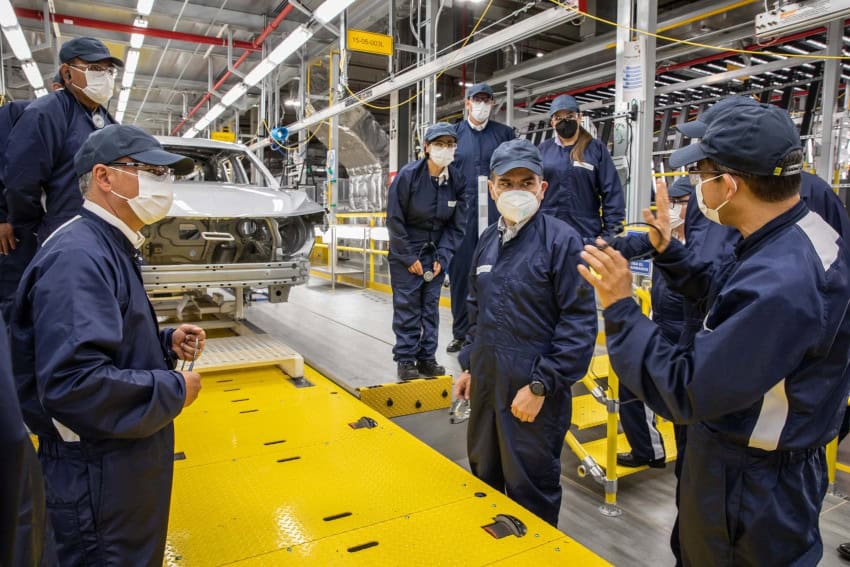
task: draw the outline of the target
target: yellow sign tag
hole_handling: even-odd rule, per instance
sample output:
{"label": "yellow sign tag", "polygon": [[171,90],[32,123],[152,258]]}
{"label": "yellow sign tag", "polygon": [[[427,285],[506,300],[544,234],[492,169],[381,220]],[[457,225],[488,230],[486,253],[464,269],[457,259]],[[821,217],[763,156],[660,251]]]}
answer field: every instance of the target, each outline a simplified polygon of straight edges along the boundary
{"label": "yellow sign tag", "polygon": [[353,29],[347,29],[347,46],[349,50],[388,56],[393,56],[394,50],[393,37],[388,35],[376,33]]}
{"label": "yellow sign tag", "polygon": [[211,132],[210,139],[217,141],[236,143],[236,133],[225,130],[222,131],[215,131]]}

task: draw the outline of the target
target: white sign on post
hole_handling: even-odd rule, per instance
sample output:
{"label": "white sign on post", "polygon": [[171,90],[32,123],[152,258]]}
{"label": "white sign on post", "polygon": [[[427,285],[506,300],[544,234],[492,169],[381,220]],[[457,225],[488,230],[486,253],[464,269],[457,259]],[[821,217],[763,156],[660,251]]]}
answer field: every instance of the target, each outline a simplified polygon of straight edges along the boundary
{"label": "white sign on post", "polygon": [[623,73],[623,95],[622,99],[627,102],[634,100],[639,101],[643,99],[643,95],[642,90],[645,73],[641,56],[641,50],[645,48],[645,42],[644,38],[638,38],[637,40],[629,41],[625,43]]}
{"label": "white sign on post", "polygon": [[479,237],[487,227],[489,223],[489,202],[488,193],[489,195],[488,178],[485,176],[478,176],[478,233]]}

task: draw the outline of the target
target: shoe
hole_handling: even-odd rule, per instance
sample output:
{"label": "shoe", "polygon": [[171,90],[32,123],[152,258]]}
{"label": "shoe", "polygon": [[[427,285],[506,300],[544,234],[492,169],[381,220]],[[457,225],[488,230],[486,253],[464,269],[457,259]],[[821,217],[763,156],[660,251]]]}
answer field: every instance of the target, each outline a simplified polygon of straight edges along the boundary
{"label": "shoe", "polygon": [[445,368],[437,363],[435,360],[429,360],[425,361],[419,360],[416,365],[419,373],[425,376],[429,377],[442,376],[446,374]]}
{"label": "shoe", "polygon": [[419,372],[416,364],[410,361],[402,361],[397,364],[397,373],[398,379],[403,380],[408,380],[415,379],[419,377]]}
{"label": "shoe", "polygon": [[842,559],[850,561],[850,542],[841,544],[837,548],[837,550]]}
{"label": "shoe", "polygon": [[665,459],[643,459],[635,458],[631,452],[617,453],[617,464],[621,466],[633,468],[644,466],[648,466],[651,468],[665,468],[666,464]]}
{"label": "shoe", "polygon": [[446,351],[449,353],[454,353],[459,352],[462,348],[464,344],[464,339],[453,339],[448,345]]}

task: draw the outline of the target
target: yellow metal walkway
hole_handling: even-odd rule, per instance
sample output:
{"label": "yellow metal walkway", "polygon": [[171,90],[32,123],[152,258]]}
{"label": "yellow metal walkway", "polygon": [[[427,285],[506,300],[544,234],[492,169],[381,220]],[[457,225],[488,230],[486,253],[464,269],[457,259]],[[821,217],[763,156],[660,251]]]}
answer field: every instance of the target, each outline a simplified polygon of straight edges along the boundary
{"label": "yellow metal walkway", "polygon": [[[276,366],[204,373],[202,395],[176,421],[175,472],[166,562],[170,566],[245,565],[554,565],[606,565],[601,558],[492,489],[308,367],[304,376],[314,386],[300,387]],[[495,539],[481,528],[499,514],[510,514],[522,520],[528,528],[527,536]],[[365,417],[373,420],[374,427],[354,429],[351,425]]]}

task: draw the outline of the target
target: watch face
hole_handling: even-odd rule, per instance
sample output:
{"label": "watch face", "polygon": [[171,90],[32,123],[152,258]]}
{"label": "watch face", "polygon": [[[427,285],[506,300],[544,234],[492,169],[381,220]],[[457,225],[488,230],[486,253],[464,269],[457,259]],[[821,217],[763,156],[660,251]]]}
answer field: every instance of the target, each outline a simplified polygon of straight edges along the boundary
{"label": "watch face", "polygon": [[542,382],[535,381],[530,384],[530,389],[532,393],[538,396],[542,396],[545,395],[545,388]]}

